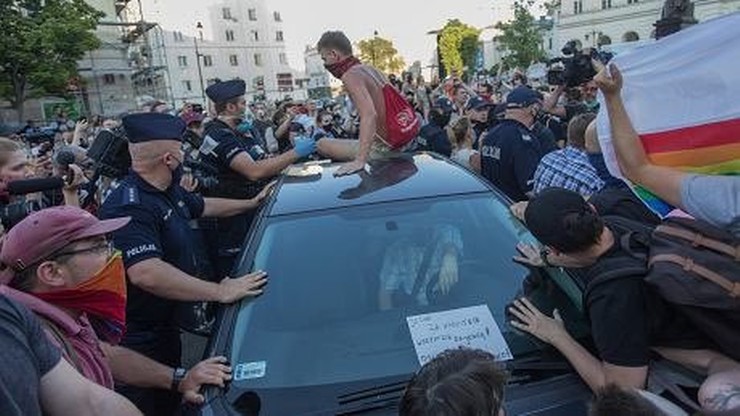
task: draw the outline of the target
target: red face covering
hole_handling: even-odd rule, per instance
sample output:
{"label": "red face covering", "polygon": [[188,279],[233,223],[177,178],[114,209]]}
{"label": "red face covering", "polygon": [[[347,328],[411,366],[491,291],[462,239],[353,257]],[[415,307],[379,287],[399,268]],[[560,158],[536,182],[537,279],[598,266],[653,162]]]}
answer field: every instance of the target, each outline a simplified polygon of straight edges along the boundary
{"label": "red face covering", "polygon": [[113,344],[118,344],[122,338],[125,332],[126,293],[125,272],[121,254],[117,252],[108,262],[94,277],[71,289],[66,289],[54,292],[34,293],[35,296],[55,306],[67,309],[84,312],[89,315],[89,319],[99,338]]}
{"label": "red face covering", "polygon": [[349,56],[343,60],[333,64],[329,65],[325,65],[325,68],[335,77],[339,79],[351,68],[357,65],[360,65],[361,63],[359,59],[353,56]]}

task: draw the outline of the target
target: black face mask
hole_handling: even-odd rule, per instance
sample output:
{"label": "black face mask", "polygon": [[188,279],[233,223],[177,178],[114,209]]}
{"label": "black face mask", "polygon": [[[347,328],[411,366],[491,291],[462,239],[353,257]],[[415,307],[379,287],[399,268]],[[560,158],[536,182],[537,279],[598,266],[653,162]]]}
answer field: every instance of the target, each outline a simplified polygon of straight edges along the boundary
{"label": "black face mask", "polygon": [[451,117],[450,113],[443,112],[438,109],[434,109],[429,113],[430,123],[440,127],[445,127],[450,121]]}

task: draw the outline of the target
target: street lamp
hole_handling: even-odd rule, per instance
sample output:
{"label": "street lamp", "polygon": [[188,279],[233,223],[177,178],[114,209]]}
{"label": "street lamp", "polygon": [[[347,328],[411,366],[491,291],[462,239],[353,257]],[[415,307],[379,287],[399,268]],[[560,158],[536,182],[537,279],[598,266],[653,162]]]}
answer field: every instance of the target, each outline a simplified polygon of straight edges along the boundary
{"label": "street lamp", "polygon": [[207,104],[205,94],[205,90],[203,80],[202,70],[200,61],[201,55],[198,48],[198,37],[202,38],[202,34],[203,26],[201,22],[197,22],[196,27],[198,30],[198,36],[194,37],[194,44],[197,66],[200,86],[201,94],[204,106]]}
{"label": "street lamp", "polygon": [[372,42],[371,43],[371,58],[373,67],[377,66],[376,65],[376,52],[378,32],[376,29],[374,32],[374,37]]}

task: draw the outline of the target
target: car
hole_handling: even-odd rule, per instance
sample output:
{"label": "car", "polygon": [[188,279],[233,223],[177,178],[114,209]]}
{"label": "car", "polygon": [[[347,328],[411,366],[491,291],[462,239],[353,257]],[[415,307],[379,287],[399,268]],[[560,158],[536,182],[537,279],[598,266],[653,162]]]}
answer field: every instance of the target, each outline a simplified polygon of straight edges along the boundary
{"label": "car", "polygon": [[[510,326],[507,308],[517,297],[526,296],[547,313],[559,308],[571,334],[579,340],[589,340],[589,329],[581,308],[581,289],[572,277],[559,268],[535,270],[513,262],[518,241],[535,241],[523,224],[509,212],[510,200],[482,178],[443,157],[427,152],[373,161],[368,172],[335,178],[336,164],[311,163],[293,167],[279,181],[253,222],[236,267],[235,276],[259,269],[269,273],[269,282],[263,295],[226,307],[221,313],[205,355],[225,355],[231,362],[234,378],[225,388],[207,388],[205,405],[185,409],[188,415],[325,415],[344,414],[397,415],[399,399],[421,362],[407,318],[480,307],[489,310],[513,357],[500,363],[511,372],[506,389],[506,410],[508,415],[584,416],[592,393],[564,358],[550,346]],[[442,251],[453,254],[454,266],[441,265]],[[449,266],[458,273],[440,271]],[[404,275],[401,271],[410,267],[414,270]],[[441,276],[457,276],[442,282]]]}

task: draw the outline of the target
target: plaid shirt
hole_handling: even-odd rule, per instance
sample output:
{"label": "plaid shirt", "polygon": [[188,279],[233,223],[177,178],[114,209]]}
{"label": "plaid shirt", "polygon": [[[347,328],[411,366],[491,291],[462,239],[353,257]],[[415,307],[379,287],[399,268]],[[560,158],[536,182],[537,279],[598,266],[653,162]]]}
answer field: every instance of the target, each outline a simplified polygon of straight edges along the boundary
{"label": "plaid shirt", "polygon": [[536,194],[548,187],[556,187],[568,189],[577,192],[585,197],[593,194],[602,189],[605,185],[598,175],[596,169],[591,165],[585,152],[569,145],[566,148],[549,153],[542,158],[534,174],[534,193]]}

